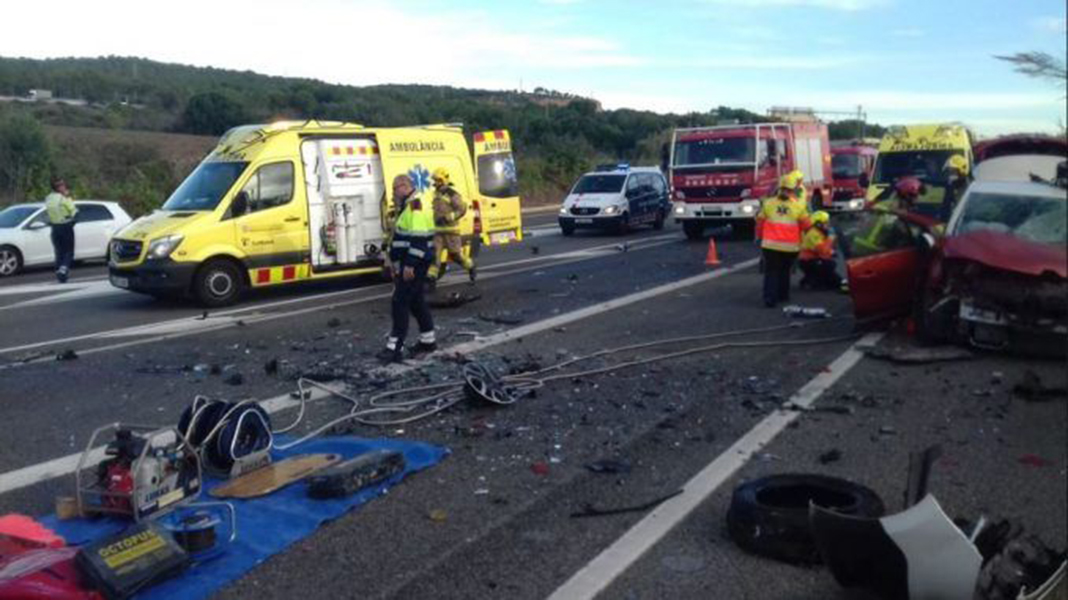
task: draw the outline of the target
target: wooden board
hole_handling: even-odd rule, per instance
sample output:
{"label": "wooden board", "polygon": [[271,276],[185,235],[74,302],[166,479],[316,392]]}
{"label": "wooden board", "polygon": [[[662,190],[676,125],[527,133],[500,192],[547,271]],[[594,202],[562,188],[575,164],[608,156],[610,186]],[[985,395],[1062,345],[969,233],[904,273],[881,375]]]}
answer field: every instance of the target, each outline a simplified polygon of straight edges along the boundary
{"label": "wooden board", "polygon": [[211,490],[210,495],[217,498],[229,498],[244,499],[257,497],[269,494],[338,462],[342,458],[336,454],[311,454],[291,458],[274,463],[227,482]]}

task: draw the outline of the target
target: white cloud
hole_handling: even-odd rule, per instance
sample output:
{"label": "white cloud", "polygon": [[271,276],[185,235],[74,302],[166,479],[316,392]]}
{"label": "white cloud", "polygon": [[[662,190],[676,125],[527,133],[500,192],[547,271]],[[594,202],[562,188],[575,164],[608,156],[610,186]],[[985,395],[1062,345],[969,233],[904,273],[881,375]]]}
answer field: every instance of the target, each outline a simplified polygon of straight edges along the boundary
{"label": "white cloud", "polygon": [[[503,26],[495,16],[483,12],[455,10],[429,15],[382,0],[354,3],[341,0],[318,0],[305,3],[295,16],[290,3],[279,0],[262,0],[252,9],[246,4],[189,0],[180,11],[169,12],[164,19],[133,0],[121,0],[108,4],[105,12],[100,5],[81,2],[61,2],[56,4],[24,3],[8,12],[13,22],[50,22],[49,36],[31,28],[9,28],[0,39],[0,55],[38,57],[132,55],[170,62],[253,71],[272,75],[310,77],[330,82],[360,85],[391,82],[472,86],[474,82],[489,79],[517,82],[524,73],[543,68],[564,71],[644,65],[646,59],[626,53],[615,41],[597,36],[546,34],[527,24]],[[63,20],[50,18],[57,11],[64,13]],[[314,29],[302,28],[312,22]]]}
{"label": "white cloud", "polygon": [[704,0],[706,4],[724,5],[741,8],[795,7],[808,7],[851,12],[866,10],[887,4],[889,0]]}
{"label": "white cloud", "polygon": [[721,56],[717,57],[713,56],[689,60],[679,63],[669,63],[674,67],[717,69],[763,70],[819,70],[840,68],[865,62],[866,58],[858,55],[818,56],[762,56],[755,52],[749,55]]}

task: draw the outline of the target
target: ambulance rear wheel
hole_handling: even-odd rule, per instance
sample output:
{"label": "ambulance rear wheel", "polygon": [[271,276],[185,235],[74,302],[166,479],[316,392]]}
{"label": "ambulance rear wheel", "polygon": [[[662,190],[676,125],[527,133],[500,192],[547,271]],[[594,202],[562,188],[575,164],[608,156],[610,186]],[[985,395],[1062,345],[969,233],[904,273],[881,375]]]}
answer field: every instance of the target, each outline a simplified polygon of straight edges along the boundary
{"label": "ambulance rear wheel", "polygon": [[193,283],[193,293],[199,303],[206,307],[219,307],[231,305],[237,301],[243,293],[245,285],[239,266],[231,261],[223,259],[216,259],[208,262],[198,271]]}

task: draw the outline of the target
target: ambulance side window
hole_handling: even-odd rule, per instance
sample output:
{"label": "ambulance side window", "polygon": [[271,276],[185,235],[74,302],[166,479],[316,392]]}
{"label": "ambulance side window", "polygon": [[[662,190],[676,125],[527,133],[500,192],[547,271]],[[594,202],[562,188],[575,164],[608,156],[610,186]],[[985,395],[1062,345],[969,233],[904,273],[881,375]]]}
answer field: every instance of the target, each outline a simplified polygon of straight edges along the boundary
{"label": "ambulance side window", "polygon": [[294,170],[292,162],[279,162],[261,166],[246,183],[242,190],[249,196],[248,212],[251,213],[287,204],[292,200],[294,187]]}

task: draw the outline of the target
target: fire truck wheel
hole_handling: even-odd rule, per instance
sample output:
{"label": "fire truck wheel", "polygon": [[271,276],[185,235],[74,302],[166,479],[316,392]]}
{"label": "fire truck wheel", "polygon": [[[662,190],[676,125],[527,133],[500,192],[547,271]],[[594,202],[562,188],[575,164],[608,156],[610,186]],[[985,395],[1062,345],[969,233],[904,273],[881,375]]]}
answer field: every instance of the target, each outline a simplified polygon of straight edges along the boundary
{"label": "fire truck wheel", "polygon": [[728,530],[731,537],[741,548],[752,553],[794,563],[816,563],[821,560],[809,527],[809,507],[810,503],[850,516],[873,518],[882,517],[885,508],[878,495],[870,489],[843,479],[818,475],[796,474],[783,474],[756,479],[738,486],[734,491],[727,517]]}
{"label": "fire truck wheel", "polygon": [[702,223],[695,221],[683,221],[683,229],[686,236],[689,240],[703,240],[705,227]]}
{"label": "fire truck wheel", "polygon": [[239,266],[231,260],[223,259],[212,259],[199,269],[193,283],[193,294],[204,307],[220,307],[230,305],[236,302],[244,291],[245,283]]}

